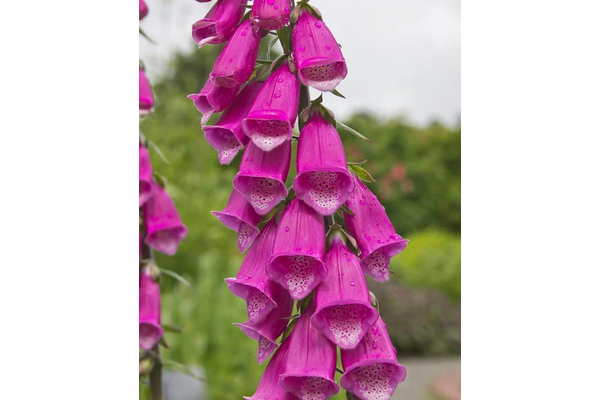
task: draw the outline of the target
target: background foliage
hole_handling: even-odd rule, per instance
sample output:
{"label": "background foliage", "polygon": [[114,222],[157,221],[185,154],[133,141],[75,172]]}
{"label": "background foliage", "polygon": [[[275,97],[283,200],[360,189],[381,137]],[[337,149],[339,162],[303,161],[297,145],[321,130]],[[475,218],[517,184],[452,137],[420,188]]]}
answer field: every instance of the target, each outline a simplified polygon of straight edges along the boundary
{"label": "background foliage", "polygon": [[[184,364],[201,366],[208,380],[209,398],[214,400],[239,398],[253,393],[265,366],[257,366],[255,360],[256,344],[231,323],[246,320],[244,302],[228,291],[223,279],[235,276],[243,258],[237,249],[235,233],[225,228],[208,212],[224,208],[232,187],[231,182],[239,166],[239,157],[230,166],[219,166],[215,151],[205,142],[200,126],[200,115],[186,95],[201,90],[220,48],[206,47],[189,55],[176,55],[168,74],[153,85],[157,108],[141,125],[142,132],[164,153],[166,161],[155,151],[151,150],[154,169],[168,179],[169,190],[190,233],[173,258],[157,254],[158,266],[176,271],[192,283],[196,289],[192,291],[167,275],[162,278],[163,300],[163,322],[185,328],[182,334],[166,334],[170,349],[163,352],[165,359]],[[370,160],[365,166],[379,182],[369,186],[381,199],[398,233],[411,240],[405,252],[393,259],[392,270],[396,272],[391,282],[381,285],[369,278],[369,284],[380,300],[381,311],[400,354],[454,354],[460,352],[460,127],[447,127],[434,122],[424,127],[413,126],[402,117],[384,120],[367,113],[358,113],[345,122],[373,140],[372,145],[340,131],[350,161]],[[290,177],[296,175],[292,165]]]}

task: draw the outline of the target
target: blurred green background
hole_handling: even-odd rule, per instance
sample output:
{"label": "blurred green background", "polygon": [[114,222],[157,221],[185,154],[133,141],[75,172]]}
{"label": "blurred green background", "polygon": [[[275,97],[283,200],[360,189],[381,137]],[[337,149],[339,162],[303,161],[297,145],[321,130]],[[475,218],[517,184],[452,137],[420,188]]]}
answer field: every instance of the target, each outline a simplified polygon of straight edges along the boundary
{"label": "blurred green background", "polygon": [[[224,208],[232,187],[231,182],[239,166],[239,157],[229,166],[219,166],[215,152],[204,140],[200,125],[200,115],[186,95],[201,90],[220,48],[206,47],[188,55],[176,54],[167,74],[153,84],[156,102],[156,110],[141,123],[141,130],[163,152],[165,160],[155,151],[150,150],[154,169],[168,179],[168,188],[190,232],[174,257],[157,254],[158,266],[176,271],[195,286],[193,291],[169,276],[163,276],[161,284],[163,296],[163,323],[185,328],[183,334],[166,333],[169,349],[163,351],[163,357],[169,362],[201,367],[206,378],[209,399],[237,399],[253,394],[266,363],[258,367],[255,360],[256,342],[249,339],[231,323],[247,320],[244,302],[229,292],[223,279],[235,276],[243,257],[237,249],[236,234],[223,226],[209,212]],[[380,301],[382,314],[401,359],[405,356],[435,356],[460,354],[460,297],[461,293],[460,252],[460,145],[461,137],[460,126],[444,126],[436,122],[423,126],[414,126],[401,117],[383,120],[367,113],[357,113],[344,122],[370,138],[374,142],[370,144],[344,132],[340,132],[349,161],[369,160],[365,166],[378,182],[369,185],[382,201],[398,233],[411,241],[406,250],[392,260],[391,269],[396,273],[388,283],[380,284],[368,278],[369,285]],[[140,384],[140,398],[146,397],[146,389]],[[292,165],[288,187],[296,173]],[[313,99],[319,94],[312,90]]]}

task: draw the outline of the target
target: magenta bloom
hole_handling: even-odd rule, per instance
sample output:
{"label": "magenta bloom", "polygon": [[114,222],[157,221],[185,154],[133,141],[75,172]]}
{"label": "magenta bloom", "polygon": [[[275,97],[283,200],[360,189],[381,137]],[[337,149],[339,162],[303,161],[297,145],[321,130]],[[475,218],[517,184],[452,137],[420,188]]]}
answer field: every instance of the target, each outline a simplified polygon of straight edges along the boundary
{"label": "magenta bloom", "polygon": [[164,189],[158,183],[153,183],[153,196],[143,205],[143,209],[146,231],[145,243],[157,250],[168,255],[175,255],[179,242],[187,235],[187,228],[182,223],[176,208],[172,200]]}
{"label": "magenta bloom", "polygon": [[161,325],[160,310],[160,291],[159,284],[153,278],[148,268],[144,268],[141,272],[139,286],[139,344],[142,349],[147,350],[151,349],[160,339],[163,335],[163,329]]}
{"label": "magenta bloom", "polygon": [[218,218],[226,227],[238,233],[238,248],[242,253],[251,245],[259,234],[258,224],[261,222],[261,216],[256,213],[252,207],[236,189],[233,189],[226,206],[221,212],[213,211],[212,214]]}
{"label": "magenta bloom", "polygon": [[347,350],[342,349],[341,356],[344,373],[340,382],[342,387],[363,400],[378,399],[386,400],[390,399],[398,384],[406,379],[406,368],[398,363],[396,351],[392,345],[384,323],[380,317],[356,348]]}
{"label": "magenta bloom", "polygon": [[141,206],[151,197],[153,192],[152,177],[152,168],[149,155],[147,148],[140,143],[139,146],[139,206]]}
{"label": "magenta bloom", "polygon": [[391,258],[405,249],[408,242],[395,232],[394,228],[386,214],[384,208],[373,193],[356,177],[355,190],[346,203],[348,207],[355,215],[344,214],[347,228],[356,240],[360,251],[360,258],[364,273],[383,283],[390,279],[389,263]]}
{"label": "magenta bloom", "polygon": [[144,0],[139,0],[139,20],[143,19],[148,13],[148,8]]}
{"label": "magenta bloom", "polygon": [[290,8],[291,0],[254,0],[251,15],[251,17],[255,25],[266,30],[279,30],[288,24],[290,20]]}
{"label": "magenta bloom", "polygon": [[323,21],[314,16],[306,10],[302,10],[299,18],[294,28],[292,36],[292,47],[300,81],[321,91],[332,91],[347,76],[347,67],[339,46],[332,34]]}
{"label": "magenta bloom", "polygon": [[271,310],[267,317],[260,321],[255,323],[249,321],[239,324],[235,324],[249,337],[258,342],[257,361],[260,364],[266,360],[278,346],[276,340],[284,331],[289,322],[289,318],[293,309],[293,300],[285,290],[278,300],[277,306]]}
{"label": "magenta bloom", "polygon": [[192,33],[193,39],[200,48],[206,44],[211,44],[215,45],[224,43],[228,40],[235,30],[244,13],[244,6],[248,0],[218,0],[204,18],[193,24],[192,29]]}
{"label": "magenta bloom", "polygon": [[327,275],[328,271],[323,261],[325,246],[325,233],[323,217],[295,197],[286,208],[281,218],[276,237],[272,256],[266,270],[267,275],[287,289],[294,299],[299,300],[307,296]]}
{"label": "magenta bloom", "polygon": [[249,139],[242,131],[242,121],[247,115],[251,106],[262,87],[263,83],[258,80],[254,80],[241,90],[233,104],[225,110],[214,125],[204,127],[205,138],[212,147],[217,151],[220,164],[225,165],[230,163],[241,149],[248,143]]}
{"label": "magenta bloom", "polygon": [[265,215],[277,205],[288,194],[285,182],[289,169],[291,154],[291,141],[289,140],[271,152],[265,152],[260,149],[253,143],[249,143],[245,151],[240,165],[240,169],[233,181],[234,186],[247,200],[258,214]]}
{"label": "magenta bloom", "polygon": [[239,26],[217,58],[210,76],[210,78],[216,86],[222,86],[231,88],[238,87],[248,80],[254,70],[261,38],[261,33],[254,30],[249,20],[242,22]]}
{"label": "magenta bloom", "polygon": [[296,75],[290,72],[288,64],[285,62],[270,75],[255,101],[247,117],[243,122],[244,133],[261,149],[268,152],[281,145],[291,138],[298,109],[299,97],[299,83]]}
{"label": "magenta bloom", "polygon": [[279,385],[279,377],[283,372],[288,355],[288,342],[286,339],[277,350],[267,366],[264,372],[260,382],[254,395],[249,397],[244,396],[244,400],[294,400],[298,398],[287,392]]}
{"label": "magenta bloom", "polygon": [[154,101],[151,87],[147,78],[144,71],[140,67],[139,72],[139,116],[145,115],[152,111]]}
{"label": "magenta bloom", "polygon": [[345,202],[354,190],[355,183],[348,170],[344,149],[340,138],[336,130],[324,117],[319,111],[314,111],[303,129],[299,139],[297,157],[297,175],[293,186],[297,196],[322,215],[332,215]]}
{"label": "magenta bloom", "polygon": [[336,233],[332,240],[325,258],[325,263],[329,271],[327,278],[316,288],[315,297],[316,311],[312,319],[313,326],[342,349],[355,348],[367,332],[375,323],[379,317],[377,310],[371,306],[369,292],[363,272],[358,259],[350,249],[345,245],[340,233]]}
{"label": "magenta bloom", "polygon": [[239,86],[231,88],[227,87],[220,87],[216,86],[209,78],[204,86],[198,94],[190,94],[188,98],[192,99],[194,104],[198,111],[204,114],[202,121],[203,126],[213,112],[221,112],[231,105],[234,101],[238,92]]}
{"label": "magenta bloom", "polygon": [[284,371],[280,378],[280,386],[302,399],[319,400],[326,400],[338,393],[340,389],[334,380],[337,354],[335,345],[311,325],[310,320],[314,310],[314,302],[303,313],[287,340],[289,351]]}
{"label": "magenta bloom", "polygon": [[264,319],[269,313],[274,308],[278,305],[277,299],[288,297],[287,291],[279,285],[268,278],[265,271],[265,265],[267,264],[272,253],[277,227],[275,217],[264,226],[262,231],[248,251],[241,266],[236,278],[229,278],[225,280],[231,292],[246,301],[249,321],[255,323]]}

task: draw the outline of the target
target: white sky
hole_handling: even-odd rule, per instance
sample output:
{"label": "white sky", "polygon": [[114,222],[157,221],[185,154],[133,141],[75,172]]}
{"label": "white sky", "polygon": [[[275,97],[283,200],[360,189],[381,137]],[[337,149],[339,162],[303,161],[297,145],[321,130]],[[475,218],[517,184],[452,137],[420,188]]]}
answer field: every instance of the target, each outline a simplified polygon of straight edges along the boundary
{"label": "white sky", "polygon": [[[329,94],[325,96],[325,104],[340,117],[344,118],[354,111],[368,110],[385,117],[403,114],[411,121],[422,124],[436,118],[448,124],[455,124],[460,114],[461,53],[460,0],[311,0],[311,4],[319,8],[326,23],[340,44],[348,66],[348,77],[337,87],[346,97],[346,101]],[[170,57],[176,50],[193,51],[194,47],[191,37],[191,24],[204,16],[213,3],[198,3],[193,0],[146,0],[150,10],[149,15],[140,23],[145,32],[156,41],[158,45],[153,45],[140,38],[140,57],[146,64],[151,78],[163,72]],[[190,88],[191,93],[199,88]],[[313,99],[317,91],[312,91]]]}

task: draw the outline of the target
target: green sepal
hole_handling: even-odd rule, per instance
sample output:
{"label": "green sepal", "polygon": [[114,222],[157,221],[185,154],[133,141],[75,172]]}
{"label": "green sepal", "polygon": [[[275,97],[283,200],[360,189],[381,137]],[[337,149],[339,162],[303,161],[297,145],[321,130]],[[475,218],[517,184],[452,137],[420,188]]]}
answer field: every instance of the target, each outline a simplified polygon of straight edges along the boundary
{"label": "green sepal", "polygon": [[159,344],[163,347],[167,349],[171,349],[170,348],[164,336],[162,336],[159,341]]}
{"label": "green sepal", "polygon": [[369,291],[371,305],[376,309],[379,314],[380,309],[379,302],[378,300],[372,291]]}
{"label": "green sepal", "polygon": [[337,89],[335,89],[331,91],[332,94],[336,96],[341,98],[346,99],[344,95],[340,93]]}
{"label": "green sepal", "polygon": [[162,327],[165,332],[177,333],[181,333],[185,330],[184,329],[183,327],[179,327],[167,324],[162,324]]}
{"label": "green sepal", "polygon": [[337,127],[342,129],[350,133],[355,136],[364,140],[370,143],[373,142],[365,136],[360,133],[352,128],[338,121],[337,123]]}
{"label": "green sepal", "polygon": [[347,231],[342,228],[340,228],[341,232],[345,235],[348,240],[355,249],[358,249],[358,246],[356,241],[354,237],[347,232]]}
{"label": "green sepal", "polygon": [[352,216],[355,215],[353,211],[349,209],[347,205],[346,204],[342,204],[339,209],[343,212],[348,214]]}
{"label": "green sepal", "polygon": [[153,172],[152,177],[153,175],[154,180],[164,189],[168,183],[166,178],[162,175],[156,172]]}
{"label": "green sepal", "polygon": [[150,42],[155,45],[156,45],[156,42],[151,39],[140,27],[139,29],[139,33]]}
{"label": "green sepal", "polygon": [[360,166],[364,164],[368,161],[366,158],[365,160],[356,162],[348,161],[347,164],[350,165],[358,165]]}
{"label": "green sepal", "polygon": [[371,183],[376,182],[376,181],[367,170],[358,165],[352,164],[348,166],[352,169],[352,170],[362,181]]}
{"label": "green sepal", "polygon": [[278,30],[277,33],[279,39],[283,48],[285,54],[289,55],[292,51],[291,50],[290,37],[291,39],[291,30],[289,26]]}
{"label": "green sepal", "polygon": [[283,62],[287,59],[287,55],[285,54],[283,54],[277,59],[271,63],[270,70],[271,72],[275,70],[281,66]]}
{"label": "green sepal", "polygon": [[277,36],[268,44],[267,49],[267,57],[270,61],[271,55],[271,50],[274,45],[279,41],[279,37]]}

